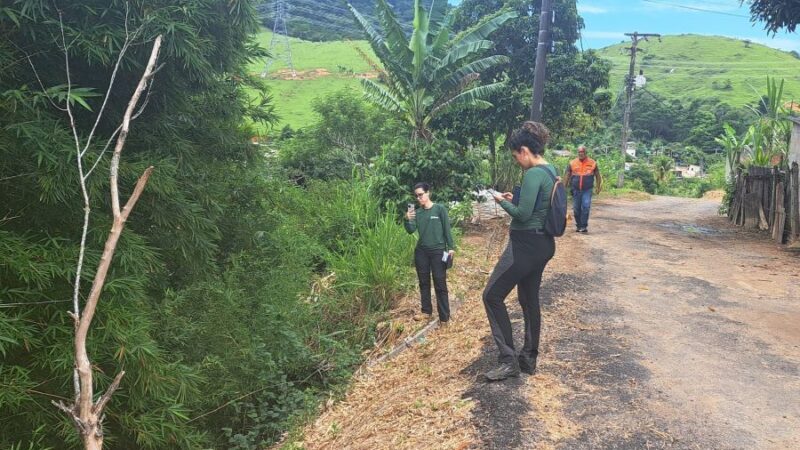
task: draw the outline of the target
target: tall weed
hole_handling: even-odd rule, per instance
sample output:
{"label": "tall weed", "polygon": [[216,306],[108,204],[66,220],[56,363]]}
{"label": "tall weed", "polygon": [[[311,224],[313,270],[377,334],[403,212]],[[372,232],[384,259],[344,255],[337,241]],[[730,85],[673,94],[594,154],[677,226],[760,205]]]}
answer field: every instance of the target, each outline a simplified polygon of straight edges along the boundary
{"label": "tall weed", "polygon": [[367,309],[363,312],[370,313],[386,310],[391,306],[392,300],[403,292],[404,280],[410,279],[410,265],[415,240],[388,214],[381,217],[373,228],[366,229],[347,251],[335,256],[331,263],[331,268],[336,272],[339,285],[360,298]]}

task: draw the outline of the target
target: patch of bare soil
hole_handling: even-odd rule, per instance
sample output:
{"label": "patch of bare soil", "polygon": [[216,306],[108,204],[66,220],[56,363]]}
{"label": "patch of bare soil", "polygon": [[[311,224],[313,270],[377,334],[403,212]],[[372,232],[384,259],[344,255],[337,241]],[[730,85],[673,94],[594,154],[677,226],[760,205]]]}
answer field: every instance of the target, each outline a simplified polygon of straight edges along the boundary
{"label": "patch of bare soil", "polygon": [[316,79],[321,77],[328,76],[331,74],[327,69],[320,68],[301,71],[293,71],[289,69],[283,69],[273,72],[269,77],[273,79],[290,80],[305,80]]}
{"label": "patch of bare soil", "polygon": [[[481,375],[497,361],[481,299],[482,289],[507,237],[507,219],[487,219],[467,231],[449,277],[451,293],[464,301],[449,326],[433,331],[422,344],[411,348],[390,361],[363,369],[342,401],[329,403],[316,421],[305,429],[302,443],[294,443],[306,449],[483,449],[800,448],[800,336],[796,325],[800,319],[798,258],[772,245],[766,236],[732,227],[716,215],[717,201],[654,197],[649,201],[604,200],[594,203],[588,234],[570,232],[557,240],[556,256],[547,267],[542,288],[543,330],[538,373],[498,383],[486,383]],[[395,311],[406,336],[417,326],[408,321],[418,299],[412,295]],[[517,339],[521,340],[522,315],[513,292],[507,300]]]}
{"label": "patch of bare soil", "polygon": [[[294,71],[287,69],[278,70],[270,74],[269,78],[273,79],[288,80],[311,80],[332,75],[332,74],[328,69],[321,68],[320,68],[301,71]],[[378,77],[378,72],[367,72],[365,73],[348,73],[347,76],[350,77],[364,79],[373,79]]]}
{"label": "patch of bare soil", "polygon": [[709,191],[708,191],[703,194],[703,198],[709,200],[715,200],[720,201],[723,199],[724,195],[725,194],[723,190],[711,190]]}

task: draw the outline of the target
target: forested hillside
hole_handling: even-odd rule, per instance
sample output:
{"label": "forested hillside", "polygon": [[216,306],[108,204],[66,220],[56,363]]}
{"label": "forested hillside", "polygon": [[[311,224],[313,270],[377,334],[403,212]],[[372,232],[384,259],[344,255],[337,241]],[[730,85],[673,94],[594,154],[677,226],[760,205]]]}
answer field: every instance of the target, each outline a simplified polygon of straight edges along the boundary
{"label": "forested hillside", "polygon": [[[325,41],[345,39],[362,39],[363,37],[359,29],[355,26],[352,14],[347,7],[347,2],[374,23],[378,23],[375,14],[375,2],[371,0],[334,1],[328,0],[286,0],[287,30],[289,35],[311,41]],[[389,4],[393,6],[395,13],[407,32],[410,32],[414,0],[388,0]],[[264,26],[272,31],[276,14],[275,9],[276,0],[268,0],[258,6],[258,10]],[[431,0],[423,0],[422,3],[427,7]]]}

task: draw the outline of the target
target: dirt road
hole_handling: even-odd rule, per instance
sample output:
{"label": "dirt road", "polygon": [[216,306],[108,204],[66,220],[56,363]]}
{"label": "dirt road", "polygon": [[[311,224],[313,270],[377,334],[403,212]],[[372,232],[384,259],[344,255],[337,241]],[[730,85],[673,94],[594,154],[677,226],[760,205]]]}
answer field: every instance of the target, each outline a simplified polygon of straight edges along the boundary
{"label": "dirt road", "polygon": [[[769,242],[765,236],[736,229],[716,215],[717,202],[656,197],[640,202],[618,200],[595,202],[587,235],[570,232],[558,240],[556,257],[547,268],[542,292],[544,323],[540,361],[537,375],[488,384],[480,375],[493,366],[496,359],[479,294],[502,246],[503,224],[475,229],[465,237],[451,289],[465,301],[450,326],[431,335],[428,342],[364,374],[354,384],[347,397],[323,413],[319,420],[308,428],[303,438],[306,448],[596,449],[683,448],[745,449],[800,449],[800,259]],[[514,298],[508,298],[517,337],[521,337],[521,318]]]}
{"label": "dirt road", "polygon": [[[711,448],[800,448],[800,259],[784,252],[760,235],[740,231],[715,215],[716,202],[659,197],[647,202],[614,202],[596,206],[589,235],[575,235],[585,246],[586,261],[572,274],[586,280],[577,282],[580,305],[578,318],[588,329],[554,337],[556,350],[576,359],[569,369],[585,374],[586,382],[599,390],[589,398],[572,397],[565,408],[584,430],[568,447],[598,448],[684,447]],[[564,381],[578,389],[581,377]]]}

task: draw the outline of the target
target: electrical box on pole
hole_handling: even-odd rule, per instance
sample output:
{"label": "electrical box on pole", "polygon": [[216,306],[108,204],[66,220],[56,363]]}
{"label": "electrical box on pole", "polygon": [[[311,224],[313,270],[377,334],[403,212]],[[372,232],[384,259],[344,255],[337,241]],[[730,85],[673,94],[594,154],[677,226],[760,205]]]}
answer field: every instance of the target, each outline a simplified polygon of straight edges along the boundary
{"label": "electrical box on pole", "polygon": [[635,62],[638,49],[638,44],[640,40],[648,40],[649,37],[658,37],[660,40],[660,34],[650,33],[642,33],[634,32],[624,34],[630,37],[632,42],[632,46],[627,48],[630,52],[631,57],[629,67],[629,71],[625,79],[625,85],[626,101],[624,105],[622,132],[622,138],[621,153],[623,160],[623,170],[618,173],[617,187],[622,188],[624,181],[624,164],[626,160],[629,134],[629,129],[630,117],[634,92],[634,88],[638,82],[644,84],[644,76],[640,75],[643,78],[634,77]]}

